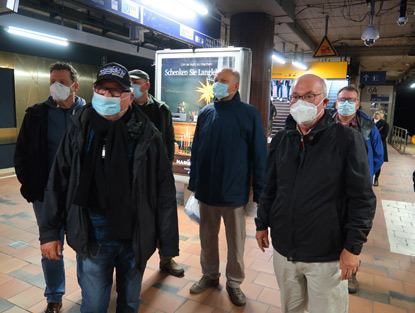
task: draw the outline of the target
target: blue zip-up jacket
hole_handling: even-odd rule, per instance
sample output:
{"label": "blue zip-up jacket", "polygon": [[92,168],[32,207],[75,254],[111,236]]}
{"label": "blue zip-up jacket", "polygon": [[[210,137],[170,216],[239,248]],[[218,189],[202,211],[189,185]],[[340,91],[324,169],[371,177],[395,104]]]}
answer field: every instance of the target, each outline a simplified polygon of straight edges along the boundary
{"label": "blue zip-up jacket", "polygon": [[365,139],[368,149],[368,157],[370,173],[372,178],[376,172],[380,169],[384,161],[383,143],[379,132],[373,121],[369,119],[367,115],[360,110],[357,110],[356,115],[358,120],[359,130]]}
{"label": "blue zip-up jacket", "polygon": [[[358,124],[358,130],[366,141],[366,145],[368,150],[368,156],[369,166],[370,172],[372,179],[375,174],[381,167],[384,161],[384,155],[382,139],[378,130],[373,121],[369,119],[367,115],[360,110],[356,110],[356,116]],[[339,113],[334,110],[331,114],[333,118]]]}
{"label": "blue zip-up jacket", "polygon": [[267,156],[266,139],[264,128],[259,111],[250,104],[242,102],[238,91],[230,101],[216,101],[208,105],[201,110],[198,118],[192,146],[190,178],[188,189],[195,192],[195,197],[200,201],[208,205],[217,206],[244,206],[248,201],[251,183],[253,187],[253,201],[258,202],[263,187],[266,161]]}

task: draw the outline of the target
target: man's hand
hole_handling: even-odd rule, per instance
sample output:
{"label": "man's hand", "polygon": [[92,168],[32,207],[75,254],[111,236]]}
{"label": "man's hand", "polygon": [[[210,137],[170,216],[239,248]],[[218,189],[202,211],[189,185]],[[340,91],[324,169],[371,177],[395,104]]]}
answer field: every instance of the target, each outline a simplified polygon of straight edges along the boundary
{"label": "man's hand", "polygon": [[62,254],[61,247],[61,241],[59,240],[55,240],[57,241],[53,241],[45,243],[40,245],[42,255],[44,255],[47,259],[52,260],[60,260],[61,254]]}
{"label": "man's hand", "polygon": [[356,273],[358,271],[359,265],[359,256],[351,253],[345,249],[344,248],[340,256],[340,268],[342,272],[341,275],[341,280],[347,280],[351,275]]}
{"label": "man's hand", "polygon": [[256,234],[256,238],[259,248],[263,251],[261,252],[265,252],[265,249],[263,248],[267,248],[269,247],[268,230],[264,230],[262,231],[257,231]]}

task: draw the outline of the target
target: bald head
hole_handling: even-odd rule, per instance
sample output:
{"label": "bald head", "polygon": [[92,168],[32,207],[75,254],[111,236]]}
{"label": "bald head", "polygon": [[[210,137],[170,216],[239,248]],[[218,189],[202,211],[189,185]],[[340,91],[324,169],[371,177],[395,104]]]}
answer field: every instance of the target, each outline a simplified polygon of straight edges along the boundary
{"label": "bald head", "polygon": [[[323,92],[325,97],[327,96],[327,88],[326,83],[324,79],[314,74],[304,74],[294,81],[292,88],[293,91],[297,84],[299,84],[303,87],[309,87],[310,93],[311,91],[312,90],[318,90],[318,93]],[[315,93],[317,92],[312,92]]]}
{"label": "bald head", "polygon": [[222,101],[226,101],[232,99],[238,90],[239,88],[239,84],[240,76],[239,72],[235,71],[230,68],[224,68],[216,74],[215,79],[214,78],[215,83],[219,83],[223,84],[228,85],[227,91],[228,95],[224,97],[219,97],[216,93],[215,96]]}

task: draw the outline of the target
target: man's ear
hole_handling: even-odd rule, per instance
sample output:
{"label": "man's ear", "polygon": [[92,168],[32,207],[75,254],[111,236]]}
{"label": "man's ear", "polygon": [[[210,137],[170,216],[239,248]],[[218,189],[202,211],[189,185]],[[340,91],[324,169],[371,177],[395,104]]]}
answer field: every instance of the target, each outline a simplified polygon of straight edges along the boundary
{"label": "man's ear", "polygon": [[326,108],[330,100],[327,96],[323,101],[323,107]]}
{"label": "man's ear", "polygon": [[336,100],[334,105],[336,110],[338,110],[338,101]]}
{"label": "man's ear", "polygon": [[79,83],[77,82],[75,82],[73,87],[74,89],[74,93],[76,93],[77,92],[79,87]]}

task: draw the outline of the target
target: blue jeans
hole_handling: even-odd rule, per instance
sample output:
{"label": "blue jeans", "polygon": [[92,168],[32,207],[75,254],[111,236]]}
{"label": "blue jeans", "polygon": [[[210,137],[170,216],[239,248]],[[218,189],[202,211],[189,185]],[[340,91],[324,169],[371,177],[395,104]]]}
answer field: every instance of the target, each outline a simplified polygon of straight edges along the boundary
{"label": "blue jeans", "polygon": [[[58,303],[62,302],[62,297],[65,293],[65,273],[63,255],[62,253],[61,259],[57,261],[55,260],[49,260],[43,255],[41,261],[46,286],[44,294],[46,298],[48,303]],[[38,221],[43,211],[43,202],[35,201],[33,204],[35,215]],[[65,230],[61,229],[61,238],[60,236],[62,252],[63,251],[64,235],[64,231]]]}
{"label": "blue jeans", "polygon": [[78,282],[82,290],[82,296],[81,313],[102,313],[107,312],[109,304],[112,285],[114,268],[116,269],[117,300],[116,313],[138,312],[140,301],[140,295],[142,279],[142,274],[135,267],[135,261],[134,252],[131,243],[124,243],[120,245],[100,245],[91,243],[90,246],[89,256],[85,259],[77,255],[77,270]]}

